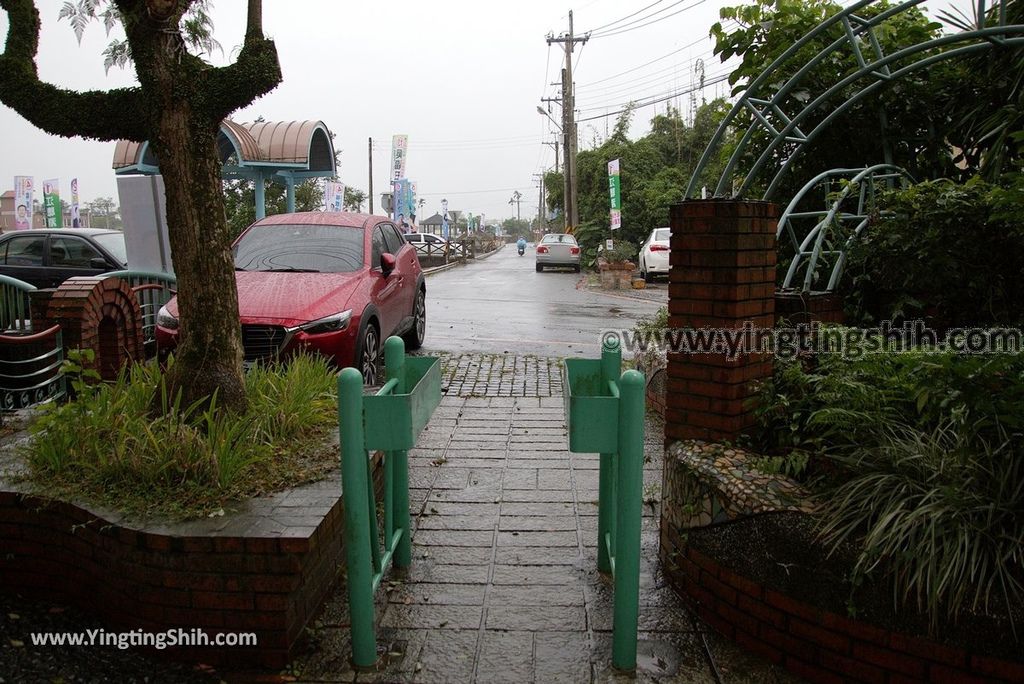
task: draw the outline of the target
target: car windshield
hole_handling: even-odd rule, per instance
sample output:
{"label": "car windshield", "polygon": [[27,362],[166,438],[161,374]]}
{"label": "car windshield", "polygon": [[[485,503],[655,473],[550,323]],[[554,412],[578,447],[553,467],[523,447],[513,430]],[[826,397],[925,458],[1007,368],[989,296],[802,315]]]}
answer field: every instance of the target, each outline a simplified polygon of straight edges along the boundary
{"label": "car windshield", "polygon": [[666,228],[661,229],[656,229],[654,232],[654,241],[669,241],[671,234],[670,229]]}
{"label": "car windshield", "polygon": [[542,243],[563,243],[575,245],[576,243],[575,239],[570,235],[564,234],[549,234],[544,236]]}
{"label": "car windshield", "polygon": [[122,265],[127,265],[127,259],[124,235],[123,233],[118,232],[116,233],[96,234],[92,238]]}
{"label": "car windshield", "polygon": [[246,271],[284,271],[341,273],[358,271],[364,264],[364,234],[362,229],[317,224],[303,225],[265,225],[252,227],[234,247],[235,269]]}

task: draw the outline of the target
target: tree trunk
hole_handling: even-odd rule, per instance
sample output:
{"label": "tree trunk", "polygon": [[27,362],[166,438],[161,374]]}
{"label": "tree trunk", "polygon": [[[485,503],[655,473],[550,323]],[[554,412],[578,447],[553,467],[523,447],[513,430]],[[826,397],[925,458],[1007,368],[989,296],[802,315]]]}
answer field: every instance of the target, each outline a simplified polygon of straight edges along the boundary
{"label": "tree trunk", "polygon": [[165,185],[168,236],[177,279],[179,314],[179,344],[168,382],[173,389],[181,388],[185,405],[217,392],[217,406],[243,413],[247,407],[242,370],[242,348],[231,238],[226,221],[216,140],[220,122],[196,105],[196,93],[187,85],[199,81],[191,60],[180,61],[178,36],[166,36],[153,52],[150,98],[158,115],[153,123],[156,134],[150,141],[158,158]]}
{"label": "tree trunk", "polygon": [[179,307],[179,344],[170,378],[172,387],[182,387],[185,402],[190,402],[218,391],[217,405],[244,412],[246,405],[241,363],[242,350],[231,238],[225,219],[223,197],[220,191],[220,163],[216,153],[216,131],[189,124],[190,114],[183,105],[173,110],[165,110],[159,121],[158,141],[151,141],[159,157],[164,178],[169,223],[169,242],[176,269]]}

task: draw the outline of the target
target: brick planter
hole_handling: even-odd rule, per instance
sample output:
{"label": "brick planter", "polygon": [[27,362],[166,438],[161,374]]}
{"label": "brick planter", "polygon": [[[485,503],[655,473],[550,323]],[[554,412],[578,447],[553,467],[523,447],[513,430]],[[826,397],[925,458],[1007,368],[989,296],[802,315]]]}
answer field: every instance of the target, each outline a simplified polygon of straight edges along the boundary
{"label": "brick planter", "polygon": [[[660,560],[671,585],[693,608],[703,621],[744,649],[781,666],[807,680],[825,684],[848,682],[1024,682],[1024,662],[1005,660],[969,652],[964,649],[905,634],[834,613],[796,599],[740,573],[687,544],[688,534],[697,529],[708,529],[701,517],[700,507],[685,490],[694,482],[694,465],[670,454],[666,455],[660,535]],[[724,519],[734,519],[729,501],[720,506]]]}
{"label": "brick planter", "polygon": [[[221,632],[251,632],[257,635],[258,647],[168,649],[154,652],[176,659],[238,669],[281,669],[290,661],[305,629],[336,582],[343,566],[343,512],[340,476],[248,502],[227,516],[164,526],[142,527],[120,520],[117,514],[24,494],[0,478],[0,589],[42,598],[65,601],[101,617],[111,630],[141,629],[149,632],[201,628],[211,635]],[[381,490],[381,468],[375,468],[374,482],[379,497]]]}

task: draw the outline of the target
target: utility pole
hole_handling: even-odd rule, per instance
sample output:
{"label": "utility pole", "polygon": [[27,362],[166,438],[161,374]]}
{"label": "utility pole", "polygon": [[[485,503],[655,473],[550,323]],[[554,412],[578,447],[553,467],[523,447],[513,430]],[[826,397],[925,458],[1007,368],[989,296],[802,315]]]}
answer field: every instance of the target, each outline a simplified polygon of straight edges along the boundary
{"label": "utility pole", "polygon": [[517,221],[521,220],[520,211],[520,206],[522,195],[518,190],[515,190],[509,202],[510,205],[514,203],[516,205],[517,213]]}
{"label": "utility pole", "polygon": [[569,10],[569,32],[558,38],[548,36],[547,43],[563,43],[565,51],[565,67],[562,71],[562,94],[564,153],[565,160],[564,167],[566,182],[566,212],[567,232],[571,232],[578,224],[577,183],[576,165],[577,131],[574,110],[574,88],[572,76],[572,55],[576,43],[586,43],[589,38],[589,33],[581,37],[575,37],[573,23],[573,12]]}
{"label": "utility pole", "polygon": [[369,170],[369,214],[374,214],[373,201],[373,175],[372,171],[373,167],[372,143],[372,136],[368,140]]}
{"label": "utility pole", "polygon": [[547,142],[543,142],[542,144],[553,148],[555,153],[555,165],[554,169],[556,173],[560,173],[559,156],[559,143],[556,141],[551,141]]}
{"label": "utility pole", "polygon": [[532,175],[538,181],[539,187],[539,200],[537,226],[538,230],[543,233],[545,225],[545,194],[544,173]]}

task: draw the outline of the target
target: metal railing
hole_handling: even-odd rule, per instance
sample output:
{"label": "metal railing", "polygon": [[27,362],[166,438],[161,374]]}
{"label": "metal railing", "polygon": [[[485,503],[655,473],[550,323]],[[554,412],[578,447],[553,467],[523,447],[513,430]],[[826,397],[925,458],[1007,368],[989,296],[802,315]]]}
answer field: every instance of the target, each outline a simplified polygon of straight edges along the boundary
{"label": "metal railing", "polygon": [[0,275],[0,332],[11,331],[31,331],[31,309],[29,292],[38,289],[30,284],[11,277]]}
{"label": "metal railing", "polygon": [[176,293],[176,277],[168,273],[127,270],[106,273],[103,277],[117,277],[127,281],[136,297],[139,304],[142,318],[143,340],[147,358],[155,354],[155,340],[156,320],[159,309],[169,301]]}
{"label": "metal railing", "polygon": [[[398,337],[390,337],[385,344],[385,363],[387,382],[375,395],[364,396],[363,376],[354,367],[341,370],[338,381],[338,409],[345,524],[345,541],[353,662],[358,667],[371,667],[377,659],[373,596],[390,564],[397,568],[407,568],[411,562],[411,526],[408,485],[408,450],[415,446],[416,439],[429,420],[441,397],[440,363],[435,357],[405,357],[404,342]],[[383,463],[384,497],[383,506],[383,548],[378,534],[379,528],[371,467],[368,450],[384,450]]]}
{"label": "metal railing", "polygon": [[0,407],[4,410],[16,410],[66,396],[66,381],[61,369],[64,360],[60,325],[55,325],[45,330],[32,334],[0,334]]}
{"label": "metal railing", "polygon": [[612,574],[614,586],[612,665],[620,670],[631,671],[636,669],[639,602],[639,568],[642,513],[642,493],[645,405],[645,383],[643,374],[635,370],[621,371],[621,348],[617,340],[605,340],[600,359],[565,359],[563,367],[567,427],[569,435],[569,451],[576,453],[599,453],[598,552],[598,571]]}

